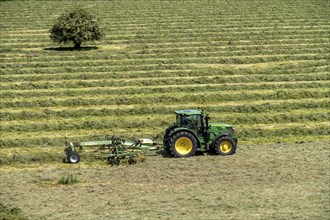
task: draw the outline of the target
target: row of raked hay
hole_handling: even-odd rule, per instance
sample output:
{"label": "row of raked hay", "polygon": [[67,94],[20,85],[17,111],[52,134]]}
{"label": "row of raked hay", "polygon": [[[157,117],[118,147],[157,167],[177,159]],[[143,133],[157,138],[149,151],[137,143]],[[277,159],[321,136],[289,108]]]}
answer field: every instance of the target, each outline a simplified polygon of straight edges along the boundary
{"label": "row of raked hay", "polygon": [[[100,15],[107,34],[101,42],[79,51],[60,49],[49,41],[48,32],[55,17],[75,3],[62,1],[54,10],[53,2],[18,2],[26,7],[18,13],[19,6],[9,2],[0,2],[4,12],[1,16],[0,43],[1,77],[1,147],[60,146],[66,139],[83,140],[100,137],[110,133],[133,137],[147,136],[151,137],[162,133],[166,126],[174,121],[173,110],[181,108],[203,108],[211,114],[213,121],[224,121],[235,124],[240,136],[240,143],[255,142],[325,140],[329,134],[329,63],[329,8],[324,7],[325,1],[305,1],[299,4],[289,4],[285,2],[269,2],[257,8],[253,3],[212,1],[189,1],[180,3],[171,1],[139,1],[139,5],[133,1],[88,2]],[[39,6],[42,3],[44,9],[39,14]]]}

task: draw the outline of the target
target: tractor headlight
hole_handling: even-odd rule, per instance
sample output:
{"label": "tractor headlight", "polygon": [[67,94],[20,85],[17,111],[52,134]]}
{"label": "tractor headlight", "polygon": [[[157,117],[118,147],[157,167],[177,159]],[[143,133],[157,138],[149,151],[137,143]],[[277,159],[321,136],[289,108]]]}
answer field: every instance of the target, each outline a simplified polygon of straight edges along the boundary
{"label": "tractor headlight", "polygon": [[228,127],[227,129],[227,133],[232,136],[233,135],[235,134],[235,130],[234,127]]}

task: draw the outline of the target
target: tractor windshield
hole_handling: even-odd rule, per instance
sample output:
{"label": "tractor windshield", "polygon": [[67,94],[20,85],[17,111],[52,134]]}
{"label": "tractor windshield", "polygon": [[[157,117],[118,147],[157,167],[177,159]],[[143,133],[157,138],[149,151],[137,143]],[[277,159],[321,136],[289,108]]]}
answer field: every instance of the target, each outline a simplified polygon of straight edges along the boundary
{"label": "tractor windshield", "polygon": [[202,124],[201,115],[182,115],[178,114],[177,117],[177,125],[179,125],[181,127],[185,127],[193,130],[197,132],[199,132],[202,128]]}

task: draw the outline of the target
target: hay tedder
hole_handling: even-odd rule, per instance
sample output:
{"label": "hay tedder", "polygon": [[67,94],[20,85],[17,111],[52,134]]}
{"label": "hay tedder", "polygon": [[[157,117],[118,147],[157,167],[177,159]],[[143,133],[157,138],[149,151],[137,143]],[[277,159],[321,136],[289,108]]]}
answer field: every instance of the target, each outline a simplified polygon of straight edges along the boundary
{"label": "hay tedder", "polygon": [[237,144],[237,136],[233,125],[221,122],[217,123],[209,123],[210,118],[207,113],[205,116],[202,110],[179,110],[175,111],[176,117],[176,122],[165,130],[163,142],[160,146],[155,140],[145,138],[134,141],[127,141],[111,135],[106,136],[105,140],[82,142],[75,144],[71,143],[67,143],[65,150],[65,155],[64,162],[73,163],[79,163],[80,159],[80,154],[85,152],[86,148],[95,149],[92,151],[96,157],[106,158],[111,165],[119,165],[120,162],[125,160],[129,164],[135,164],[140,158],[143,162],[145,156],[149,155],[150,152],[159,152],[164,149],[166,152],[174,157],[187,157],[195,155],[197,151],[202,152],[208,152],[219,155],[231,155],[236,152]]}
{"label": "hay tedder", "polygon": [[64,151],[66,156],[63,158],[63,162],[72,163],[79,163],[81,154],[86,154],[101,158],[106,158],[110,165],[119,165],[121,161],[125,161],[129,164],[136,164],[138,160],[143,161],[145,156],[151,154],[159,149],[158,144],[154,141],[150,139],[145,138],[132,141],[127,141],[123,139],[117,137],[113,135],[107,135],[104,140],[99,141],[95,141],[81,142],[75,144],[71,142],[67,143]]}

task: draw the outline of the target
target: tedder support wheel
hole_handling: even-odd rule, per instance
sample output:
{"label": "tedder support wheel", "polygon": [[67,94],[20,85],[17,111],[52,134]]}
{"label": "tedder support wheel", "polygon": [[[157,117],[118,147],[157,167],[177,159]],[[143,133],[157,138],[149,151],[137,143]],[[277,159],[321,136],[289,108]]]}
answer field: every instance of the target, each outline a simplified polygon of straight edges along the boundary
{"label": "tedder support wheel", "polygon": [[232,138],[228,136],[222,136],[217,139],[214,145],[214,150],[216,154],[221,155],[225,155],[223,156],[230,155],[231,155],[235,153],[236,149],[236,145]]}
{"label": "tedder support wheel", "polygon": [[110,157],[109,156],[108,161],[111,166],[119,166],[120,162],[120,158],[116,157]]}
{"label": "tedder support wheel", "polygon": [[76,152],[71,152],[67,155],[67,159],[68,163],[79,163],[80,159],[80,157],[78,153]]}
{"label": "tedder support wheel", "polygon": [[135,157],[134,156],[130,156],[128,159],[128,163],[129,165],[133,165],[137,163],[137,161]]}
{"label": "tedder support wheel", "polygon": [[170,146],[169,150],[171,154],[175,157],[188,157],[194,155],[197,149],[197,140],[193,134],[189,132],[185,131],[181,131],[172,135],[172,137],[170,139]]}

